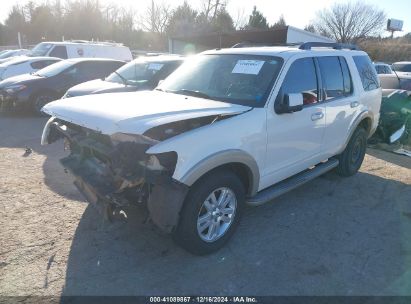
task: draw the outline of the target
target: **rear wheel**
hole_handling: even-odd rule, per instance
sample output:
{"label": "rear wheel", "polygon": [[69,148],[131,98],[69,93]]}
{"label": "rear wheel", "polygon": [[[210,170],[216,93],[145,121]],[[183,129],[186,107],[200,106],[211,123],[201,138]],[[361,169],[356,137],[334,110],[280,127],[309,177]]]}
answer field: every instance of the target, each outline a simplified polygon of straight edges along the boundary
{"label": "rear wheel", "polygon": [[236,175],[230,171],[222,170],[209,174],[203,178],[193,186],[188,195],[181,213],[180,220],[178,226],[173,234],[174,239],[177,243],[188,251],[194,254],[201,255],[208,254],[216,251],[225,245],[234,232],[239,222],[245,202],[245,197],[244,186]]}
{"label": "rear wheel", "polygon": [[339,164],[336,170],[339,175],[347,177],[353,175],[358,172],[362,164],[365,155],[367,142],[367,132],[363,127],[358,127],[354,132],[345,150],[338,156]]}

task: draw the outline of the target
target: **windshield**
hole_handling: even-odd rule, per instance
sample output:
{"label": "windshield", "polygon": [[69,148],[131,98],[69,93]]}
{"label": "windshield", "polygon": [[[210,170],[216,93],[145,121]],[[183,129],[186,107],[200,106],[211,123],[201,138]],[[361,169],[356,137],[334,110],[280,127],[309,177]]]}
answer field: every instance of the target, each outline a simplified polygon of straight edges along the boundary
{"label": "windshield", "polygon": [[211,55],[198,55],[188,60],[161,84],[157,89],[179,94],[190,95],[232,103],[256,107],[263,107],[267,99],[270,89],[280,70],[282,63],[282,59],[277,57],[253,55],[215,54]]}
{"label": "windshield", "polygon": [[39,43],[33,48],[28,56],[35,57],[39,56],[43,56],[47,55],[47,53],[53,45],[49,43]]}
{"label": "windshield", "polygon": [[123,84],[136,85],[140,83],[144,83],[149,81],[161,70],[162,70],[167,63],[161,62],[143,62],[131,62],[123,66],[108,76],[105,80],[109,81]]}
{"label": "windshield", "polygon": [[402,72],[411,72],[411,63],[406,63],[402,64],[398,63],[399,64],[393,64],[393,68],[395,71]]}
{"label": "windshield", "polygon": [[71,67],[74,63],[70,61],[62,61],[55,63],[48,66],[42,69],[37,71],[35,74],[43,77],[51,77],[56,75]]}

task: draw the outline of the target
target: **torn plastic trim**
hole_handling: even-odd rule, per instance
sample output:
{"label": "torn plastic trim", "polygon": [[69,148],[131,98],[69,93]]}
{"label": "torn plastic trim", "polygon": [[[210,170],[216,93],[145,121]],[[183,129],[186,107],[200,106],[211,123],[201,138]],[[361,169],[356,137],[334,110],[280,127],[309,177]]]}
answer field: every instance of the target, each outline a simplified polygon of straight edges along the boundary
{"label": "torn plastic trim", "polygon": [[55,118],[56,117],[51,117],[46,123],[45,128],[44,126],[41,138],[41,145],[48,145],[49,143],[48,139],[50,132],[50,127],[53,122],[54,122]]}

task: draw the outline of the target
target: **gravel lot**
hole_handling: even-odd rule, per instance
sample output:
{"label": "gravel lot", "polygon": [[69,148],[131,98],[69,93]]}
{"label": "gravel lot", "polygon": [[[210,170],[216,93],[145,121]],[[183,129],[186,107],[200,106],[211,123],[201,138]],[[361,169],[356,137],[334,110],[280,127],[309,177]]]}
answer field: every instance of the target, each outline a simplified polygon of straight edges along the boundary
{"label": "gravel lot", "polygon": [[[149,224],[144,223],[145,219],[140,210],[130,210],[128,222],[106,223],[83,199],[57,161],[65,154],[61,143],[41,148],[39,143],[41,131],[46,119],[26,116],[1,116],[0,122],[0,295],[194,295],[242,294],[254,295],[411,295],[411,158],[370,149],[360,173],[353,177],[342,179],[330,173],[261,207],[248,209],[238,230],[230,243],[216,254],[204,257],[195,257],[176,246],[168,236],[161,234]],[[25,153],[25,146],[32,148],[32,153]]]}

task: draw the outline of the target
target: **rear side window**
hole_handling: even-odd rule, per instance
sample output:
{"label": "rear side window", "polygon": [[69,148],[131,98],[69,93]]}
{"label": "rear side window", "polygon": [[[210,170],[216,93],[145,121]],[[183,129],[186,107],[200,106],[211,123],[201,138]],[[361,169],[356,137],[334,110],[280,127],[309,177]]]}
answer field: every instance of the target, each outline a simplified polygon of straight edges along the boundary
{"label": "rear side window", "polygon": [[359,73],[362,83],[363,87],[365,91],[370,91],[376,89],[380,87],[377,74],[375,68],[374,68],[372,63],[368,56],[353,56],[354,61]]}
{"label": "rear side window", "polygon": [[104,62],[100,64],[103,66],[101,68],[102,76],[107,76],[118,69],[125,64],[122,62]]}
{"label": "rear side window", "polygon": [[95,62],[90,62],[89,64],[92,70],[93,71],[90,71],[92,75],[97,77],[98,78],[106,77],[119,68],[125,63],[121,62],[103,61],[97,62],[99,61]]}
{"label": "rear side window", "polygon": [[316,71],[314,63],[313,58],[301,58],[292,63],[283,82],[281,90],[283,97],[285,94],[298,93],[303,94],[303,99],[304,105],[312,104],[318,102],[318,88]]}
{"label": "rear side window", "polygon": [[68,59],[66,47],[61,45],[56,45],[50,53],[49,57],[56,57],[64,59]]}
{"label": "rear side window", "polygon": [[339,57],[335,56],[331,56],[329,57],[317,57],[321,72],[324,89],[325,95],[325,100],[329,100],[335,98],[346,96],[344,82],[344,77],[341,63]]}
{"label": "rear side window", "polygon": [[78,65],[78,71],[79,75],[88,79],[95,79],[105,77],[117,69],[123,64],[122,62],[100,61],[91,61],[87,62],[83,62]]}

